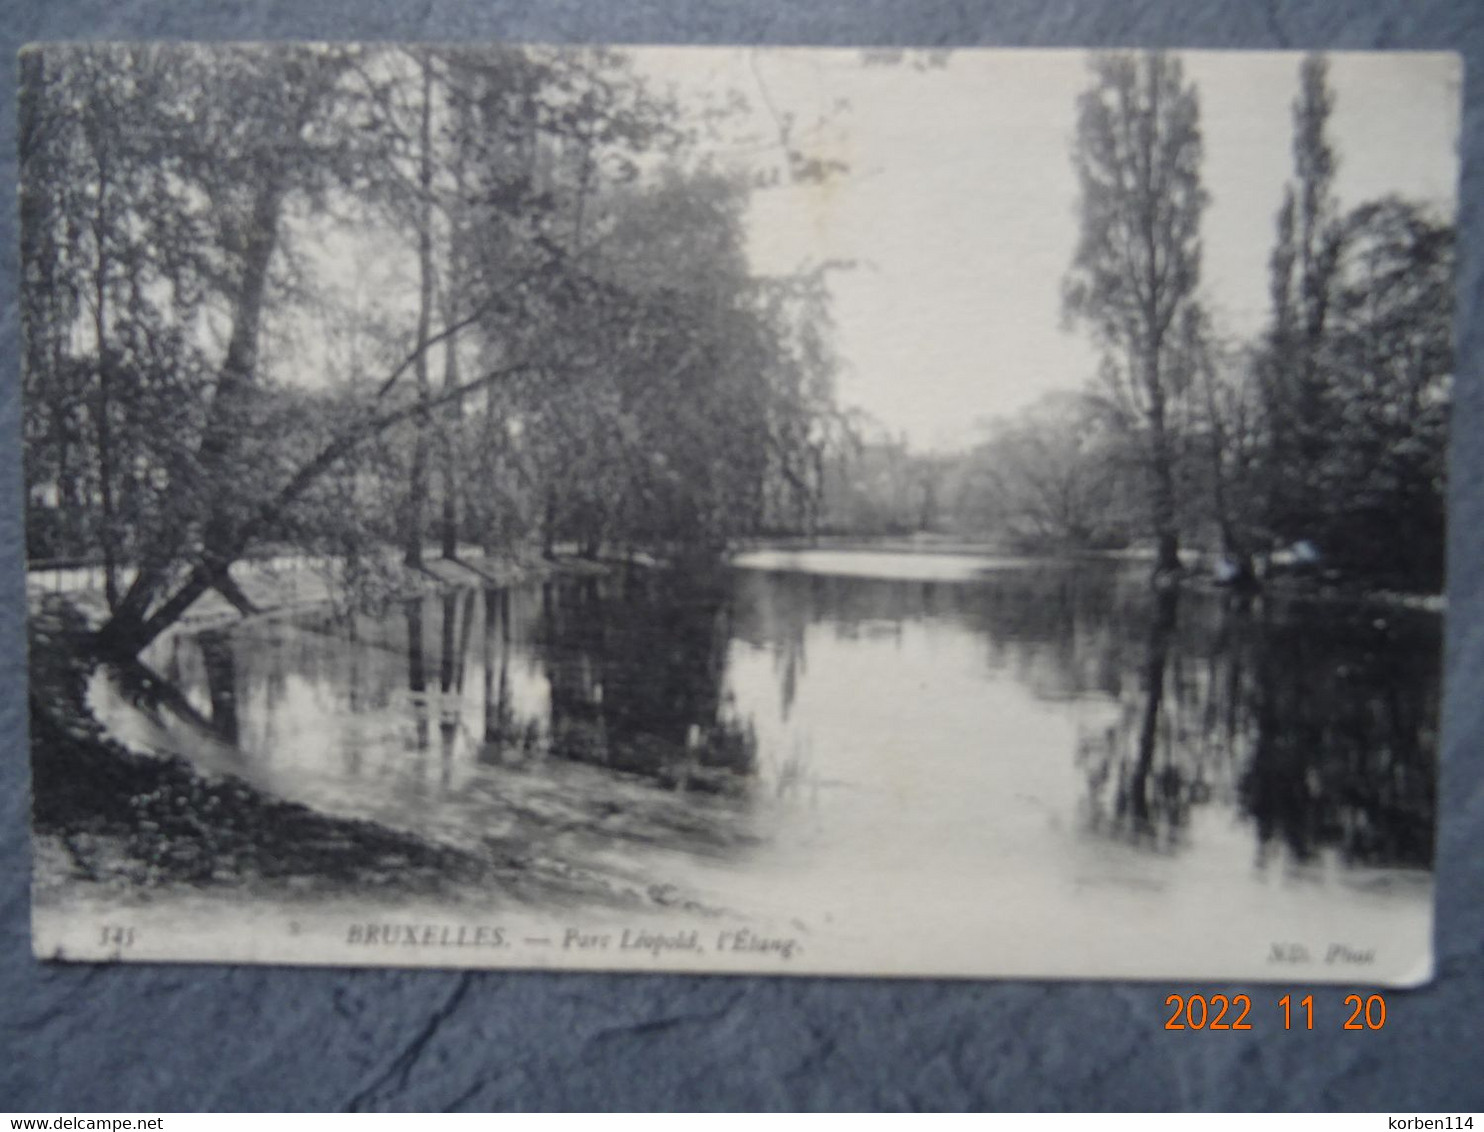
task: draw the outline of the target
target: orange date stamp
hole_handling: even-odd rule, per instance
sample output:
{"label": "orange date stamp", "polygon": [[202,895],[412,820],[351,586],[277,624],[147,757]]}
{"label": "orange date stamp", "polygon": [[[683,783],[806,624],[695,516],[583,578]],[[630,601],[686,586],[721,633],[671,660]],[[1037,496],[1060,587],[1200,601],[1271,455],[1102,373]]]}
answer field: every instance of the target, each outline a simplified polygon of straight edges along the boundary
{"label": "orange date stamp", "polygon": [[[1165,1030],[1255,1030],[1252,997],[1244,993],[1229,995],[1218,993],[1213,995],[1193,994],[1169,994],[1164,1005],[1172,1011],[1164,1024]],[[1387,1003],[1381,994],[1364,995],[1352,993],[1344,997],[1340,1030],[1379,1031],[1386,1025]],[[1283,1030],[1315,1030],[1316,1022],[1314,994],[1306,994],[1301,999],[1286,993],[1275,1003]]]}

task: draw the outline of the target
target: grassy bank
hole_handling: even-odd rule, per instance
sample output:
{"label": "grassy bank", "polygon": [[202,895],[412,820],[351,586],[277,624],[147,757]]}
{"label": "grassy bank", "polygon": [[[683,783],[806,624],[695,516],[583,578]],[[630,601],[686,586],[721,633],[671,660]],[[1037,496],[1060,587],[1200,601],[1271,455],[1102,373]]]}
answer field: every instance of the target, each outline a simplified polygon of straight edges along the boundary
{"label": "grassy bank", "polygon": [[87,707],[85,691],[92,664],[85,651],[85,618],[62,601],[51,601],[32,613],[30,629],[33,822],[38,839],[64,860],[74,879],[147,887],[175,884],[206,885],[264,880],[335,888],[371,886],[423,893],[477,880],[495,864],[370,823],[329,818],[301,805],[276,800],[235,778],[207,779],[181,758],[135,754],[107,736]]}
{"label": "grassy bank", "polygon": [[[520,845],[489,838],[481,849],[454,848],[370,821],[330,816],[302,804],[277,799],[234,775],[206,775],[180,755],[136,753],[110,736],[88,707],[87,688],[98,661],[88,651],[96,613],[85,595],[53,595],[33,600],[29,621],[32,802],[36,857],[35,890],[39,899],[79,883],[105,886],[123,895],[180,886],[218,888],[267,885],[300,894],[372,894],[378,899],[436,895],[453,899],[471,891],[523,901],[572,899],[588,903],[633,905],[639,894],[600,876],[529,856]],[[563,563],[525,572],[507,567],[501,581],[569,570]],[[271,606],[265,600],[263,617],[302,606],[301,601]],[[133,681],[144,701],[152,694],[150,678]],[[205,609],[190,629],[216,618]],[[468,584],[462,577],[450,576],[443,585]],[[422,581],[436,587],[436,575],[429,570]],[[272,596],[261,585],[255,598]]]}

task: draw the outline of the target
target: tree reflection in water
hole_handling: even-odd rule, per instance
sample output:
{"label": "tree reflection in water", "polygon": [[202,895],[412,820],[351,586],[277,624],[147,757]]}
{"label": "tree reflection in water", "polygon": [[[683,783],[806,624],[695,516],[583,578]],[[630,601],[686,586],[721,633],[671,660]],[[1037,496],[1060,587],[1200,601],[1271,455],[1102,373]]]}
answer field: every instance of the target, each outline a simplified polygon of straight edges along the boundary
{"label": "tree reflection in water", "polygon": [[1320,847],[1334,846],[1347,861],[1376,865],[1430,865],[1434,851],[1436,755],[1441,676],[1436,619],[1406,610],[1348,609],[1318,617],[1313,608],[1265,618],[1258,641],[1256,675],[1249,685],[1248,740],[1238,791],[1244,808],[1255,817],[1262,846],[1282,845],[1299,858],[1309,858]]}
{"label": "tree reflection in water", "polygon": [[414,723],[414,749],[420,754],[427,751],[429,743],[429,730],[427,684],[424,655],[424,640],[423,599],[412,599],[404,603],[407,626],[407,674],[409,697]]}
{"label": "tree reflection in water", "polygon": [[728,791],[756,767],[756,739],[749,724],[737,718],[724,691],[727,649],[731,636],[729,577],[723,570],[632,571],[617,577],[543,586],[539,640],[551,688],[551,752],[558,756],[649,776],[679,788]]}
{"label": "tree reflection in water", "polygon": [[1110,725],[1082,736],[1078,755],[1087,783],[1092,828],[1162,849],[1179,848],[1194,807],[1216,802],[1238,808],[1254,825],[1260,862],[1280,851],[1301,862],[1332,851],[1348,864],[1425,867],[1432,863],[1437,712],[1440,682],[1439,621],[1431,614],[1361,605],[1274,598],[1252,602],[1198,593],[1125,597],[1146,623],[1144,655],[1136,665],[1125,660],[1118,718]]}
{"label": "tree reflection in water", "polygon": [[755,571],[737,581],[736,636],[777,650],[784,699],[805,663],[803,626],[823,623],[848,636],[882,632],[882,627],[935,617],[952,619],[984,637],[991,672],[1008,675],[1044,703],[1064,704],[1083,721],[1074,756],[1086,783],[1086,820],[1093,832],[1158,851],[1176,851],[1184,842],[1196,807],[1215,806],[1239,812],[1253,827],[1260,862],[1280,852],[1304,862],[1330,851],[1352,865],[1428,867],[1433,857],[1437,728],[1441,682],[1441,618],[1430,612],[1368,603],[1274,595],[1252,600],[1194,589],[1153,593],[1142,577],[1097,562],[994,571],[967,585]]}
{"label": "tree reflection in water", "polygon": [[512,753],[528,754],[539,738],[540,725],[532,719],[524,729],[518,725],[512,703],[510,670],[513,647],[511,594],[508,588],[486,590],[483,595],[482,665],[483,669],[483,730],[478,755],[480,762],[497,765]]}
{"label": "tree reflection in water", "polygon": [[[1333,855],[1355,865],[1426,867],[1432,862],[1436,748],[1441,679],[1441,619],[1433,613],[1382,605],[1267,595],[1246,603],[1195,589],[1155,595],[1142,579],[1105,562],[996,569],[972,580],[931,581],[729,569],[639,570],[510,590],[467,591],[406,602],[389,616],[340,625],[310,617],[175,638],[150,658],[170,680],[139,664],[115,677],[132,703],[268,760],[309,721],[321,723],[345,752],[344,771],[355,775],[393,718],[399,756],[423,761],[438,727],[439,781],[447,791],[462,759],[492,768],[548,755],[644,776],[669,787],[732,792],[763,776],[780,799],[808,777],[810,725],[789,729],[811,677],[805,645],[823,632],[867,665],[861,673],[912,696],[934,672],[905,671],[898,656],[906,627],[927,622],[983,653],[983,674],[1007,712],[1064,713],[1075,737],[1070,750],[964,750],[963,758],[1072,759],[1079,774],[1086,828],[1150,851],[1179,852],[1203,812],[1237,815],[1251,829],[1259,862]],[[851,743],[854,705],[818,700],[808,710],[829,715],[838,743]],[[765,659],[739,709],[729,657]],[[780,739],[760,758],[753,716]],[[436,661],[424,633],[438,619]]]}
{"label": "tree reflection in water", "polygon": [[240,731],[237,707],[237,680],[236,651],[228,635],[220,629],[205,630],[198,635],[210,704],[210,716],[212,727],[225,742],[235,745],[239,742]]}
{"label": "tree reflection in water", "polygon": [[[1106,729],[1101,742],[1084,740],[1079,755],[1085,766],[1089,786],[1092,825],[1130,831],[1136,836],[1156,841],[1173,836],[1184,824],[1194,789],[1188,788],[1182,761],[1174,757],[1173,728],[1167,714],[1162,712],[1172,640],[1177,621],[1178,591],[1169,588],[1157,594],[1149,621],[1146,649],[1138,679],[1117,724]],[[1157,748],[1165,756],[1156,767]]]}

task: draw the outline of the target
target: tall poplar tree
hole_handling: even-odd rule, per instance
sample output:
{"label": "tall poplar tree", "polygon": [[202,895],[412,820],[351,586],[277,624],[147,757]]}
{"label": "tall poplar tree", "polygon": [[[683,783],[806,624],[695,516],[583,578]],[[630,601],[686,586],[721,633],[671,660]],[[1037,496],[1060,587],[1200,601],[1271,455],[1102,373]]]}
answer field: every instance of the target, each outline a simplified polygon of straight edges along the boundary
{"label": "tall poplar tree", "polygon": [[1305,57],[1300,68],[1300,92],[1293,104],[1293,181],[1287,186],[1277,219],[1277,236],[1269,264],[1271,319],[1262,373],[1263,395],[1271,439],[1267,495],[1268,522],[1274,534],[1284,541],[1313,536],[1309,498],[1323,489],[1325,455],[1332,437],[1334,408],[1322,358],[1343,239],[1343,225],[1332,186],[1338,162],[1328,139],[1328,121],[1334,105],[1325,57],[1316,54]]}
{"label": "tall poplar tree", "polygon": [[1190,381],[1185,367],[1179,364],[1177,330],[1198,302],[1201,262],[1200,222],[1209,198],[1200,180],[1203,151],[1197,91],[1185,78],[1179,60],[1163,53],[1097,55],[1092,62],[1093,84],[1080,98],[1073,161],[1080,188],[1081,234],[1065,284],[1065,310],[1072,321],[1088,326],[1105,353],[1105,374],[1111,375],[1138,422],[1148,485],[1151,523],[1157,543],[1156,573],[1166,575],[1179,569],[1179,513],[1176,483],[1177,440],[1171,409]]}

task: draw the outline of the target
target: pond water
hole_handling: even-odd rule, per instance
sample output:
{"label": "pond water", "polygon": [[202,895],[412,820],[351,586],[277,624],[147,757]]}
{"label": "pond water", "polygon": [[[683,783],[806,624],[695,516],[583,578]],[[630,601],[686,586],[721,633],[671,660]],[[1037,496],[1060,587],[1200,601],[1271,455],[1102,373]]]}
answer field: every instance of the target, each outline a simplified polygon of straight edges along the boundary
{"label": "pond water", "polygon": [[722,567],[676,572],[647,569],[425,598],[346,620],[312,612],[164,639],[143,659],[181,694],[168,711],[140,712],[116,677],[99,678],[91,693],[100,718],[129,744],[183,752],[209,770],[235,773],[281,796],[472,848],[496,846],[682,895],[709,910],[807,935],[816,970],[1196,976],[1262,970],[1277,943],[1297,942],[1317,953],[1342,945],[1414,978],[1428,949],[1442,618],[1426,611],[1271,597],[1246,604],[1216,593],[1157,594],[1128,566],[953,555],[757,551]]}

